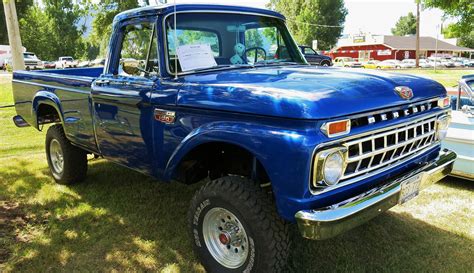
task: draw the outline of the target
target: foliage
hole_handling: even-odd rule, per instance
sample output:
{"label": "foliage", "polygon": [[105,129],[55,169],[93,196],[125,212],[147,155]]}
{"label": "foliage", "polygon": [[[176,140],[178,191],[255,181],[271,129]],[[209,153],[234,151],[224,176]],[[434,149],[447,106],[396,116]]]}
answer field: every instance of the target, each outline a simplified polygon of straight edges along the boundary
{"label": "foliage", "polygon": [[443,28],[443,33],[445,38],[459,38],[458,43],[458,45],[470,48],[474,48],[474,29],[471,29],[471,31],[464,33],[463,32],[462,28],[460,28],[458,24],[449,24],[444,30]]}
{"label": "foliage", "polygon": [[83,5],[80,5],[67,0],[43,0],[44,9],[36,5],[30,7],[26,12],[26,16],[19,20],[23,44],[28,50],[36,53],[40,59],[49,60],[54,60],[61,56],[70,55],[76,57],[82,56],[85,47],[81,37],[86,28],[79,25],[80,20],[86,13]]}
{"label": "foliage", "polygon": [[286,16],[289,29],[299,44],[303,44],[310,45],[313,40],[318,40],[318,45],[319,49],[329,49],[333,47],[342,33],[346,15],[348,13],[343,0],[271,0],[267,7],[271,9],[279,12]]}
{"label": "foliage", "polygon": [[415,35],[416,33],[416,16],[411,12],[410,12],[405,16],[401,16],[397,22],[394,28],[391,29],[392,34],[395,35],[400,36],[411,35]]}
{"label": "foliage", "polygon": [[107,47],[112,31],[112,25],[114,17],[119,13],[126,10],[134,8],[139,7],[139,0],[101,0],[98,4],[92,5],[91,11],[94,17],[92,24],[92,33],[90,39],[90,43],[99,48],[100,48],[100,56],[105,57]]}
{"label": "foliage", "polygon": [[[3,1],[0,1],[0,43],[1,45],[5,45],[9,44],[8,38],[8,34],[6,26],[5,16],[4,11]],[[17,15],[19,20],[26,17],[28,8],[33,5],[33,0],[17,0],[15,4],[16,5]]]}
{"label": "foliage", "polygon": [[459,45],[474,48],[474,5],[472,0],[423,0],[424,5],[431,8],[438,8],[444,11],[445,16],[448,17],[455,18],[457,22],[450,25],[443,31],[448,37],[453,38],[460,38],[460,42]]}

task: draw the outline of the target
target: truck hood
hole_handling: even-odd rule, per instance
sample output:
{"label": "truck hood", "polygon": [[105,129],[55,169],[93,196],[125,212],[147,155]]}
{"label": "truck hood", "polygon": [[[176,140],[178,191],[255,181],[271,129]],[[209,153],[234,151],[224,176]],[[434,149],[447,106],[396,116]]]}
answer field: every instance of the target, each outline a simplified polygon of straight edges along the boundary
{"label": "truck hood", "polygon": [[[185,76],[184,82],[179,91],[177,102],[178,106],[253,114],[258,115],[303,119],[326,119],[415,102],[447,94],[445,88],[440,84],[430,79],[409,75],[354,69],[343,69],[315,67],[303,66],[285,66],[238,69]],[[412,99],[408,101],[400,97],[393,89],[397,86],[409,86],[413,91],[414,95]]]}

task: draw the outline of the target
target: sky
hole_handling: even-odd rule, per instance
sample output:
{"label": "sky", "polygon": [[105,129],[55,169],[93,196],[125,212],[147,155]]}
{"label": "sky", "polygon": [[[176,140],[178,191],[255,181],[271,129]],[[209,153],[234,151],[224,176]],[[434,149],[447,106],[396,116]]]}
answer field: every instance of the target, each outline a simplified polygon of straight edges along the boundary
{"label": "sky", "polygon": [[[345,0],[345,5],[348,10],[348,14],[346,18],[344,34],[356,34],[360,32],[376,34],[381,34],[390,35],[391,31],[400,16],[407,15],[410,11],[416,14],[416,5],[414,0]],[[421,36],[430,36],[435,37],[442,19],[443,11],[436,9],[426,9],[421,12],[420,33]],[[176,3],[208,3],[227,4],[248,6],[264,8],[270,0],[176,0]],[[168,3],[174,3],[174,0],[168,0]],[[156,1],[150,0],[150,4]]]}

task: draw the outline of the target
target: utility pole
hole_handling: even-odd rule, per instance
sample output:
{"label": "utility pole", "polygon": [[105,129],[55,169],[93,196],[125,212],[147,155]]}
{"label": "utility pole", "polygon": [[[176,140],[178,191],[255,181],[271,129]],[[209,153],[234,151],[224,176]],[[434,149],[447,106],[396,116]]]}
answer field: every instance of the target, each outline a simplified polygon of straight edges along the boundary
{"label": "utility pole", "polygon": [[439,25],[436,26],[437,33],[436,37],[435,50],[434,69],[435,73],[436,72],[438,59],[438,42],[440,29],[439,31]]}
{"label": "utility pole", "polygon": [[419,61],[420,43],[420,0],[416,0],[417,9],[416,24],[416,66],[418,69],[419,65]]}
{"label": "utility pole", "polygon": [[25,68],[22,49],[23,49],[21,41],[20,33],[17,16],[15,2],[14,0],[3,0],[4,9],[7,28],[9,41],[12,57],[13,70],[24,70]]}

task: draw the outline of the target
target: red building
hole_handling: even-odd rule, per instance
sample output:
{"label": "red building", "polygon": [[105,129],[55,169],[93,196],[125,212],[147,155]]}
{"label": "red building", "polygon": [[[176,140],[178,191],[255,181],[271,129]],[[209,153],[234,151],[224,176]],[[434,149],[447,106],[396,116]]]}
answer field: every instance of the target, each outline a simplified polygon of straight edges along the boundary
{"label": "red building", "polygon": [[[396,59],[400,60],[407,59],[414,59],[416,50],[416,36],[398,36],[376,35],[360,35],[358,36],[350,36],[339,40],[338,46],[330,51],[322,52],[334,58],[339,57],[351,57],[366,60],[373,59],[377,60]],[[473,54],[474,50],[469,48],[457,46],[447,42],[430,37],[420,37],[420,58],[427,58],[435,54],[436,49],[439,54],[450,56],[459,56],[463,53]]]}

